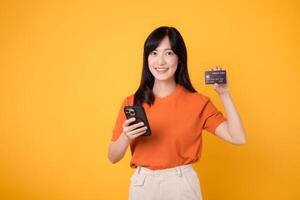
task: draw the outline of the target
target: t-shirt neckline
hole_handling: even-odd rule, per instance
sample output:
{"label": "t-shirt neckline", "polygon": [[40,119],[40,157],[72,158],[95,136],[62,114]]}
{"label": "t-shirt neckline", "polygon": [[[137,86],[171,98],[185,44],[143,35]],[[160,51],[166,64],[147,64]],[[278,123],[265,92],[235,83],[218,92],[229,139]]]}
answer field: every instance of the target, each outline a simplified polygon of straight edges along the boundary
{"label": "t-shirt neckline", "polygon": [[166,100],[174,98],[179,92],[180,90],[180,85],[178,84],[177,83],[175,88],[168,96],[162,97],[155,96],[155,101],[166,101]]}

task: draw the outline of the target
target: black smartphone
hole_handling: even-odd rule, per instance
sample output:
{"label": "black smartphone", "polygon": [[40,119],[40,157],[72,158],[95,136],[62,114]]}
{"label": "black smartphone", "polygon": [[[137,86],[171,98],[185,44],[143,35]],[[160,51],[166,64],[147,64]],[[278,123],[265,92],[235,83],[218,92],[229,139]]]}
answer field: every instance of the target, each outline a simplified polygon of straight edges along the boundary
{"label": "black smartphone", "polygon": [[[141,136],[150,136],[151,134],[151,132],[149,124],[144,108],[141,106],[125,106],[124,108],[124,112],[126,116],[127,119],[129,119],[133,117],[137,118],[136,119],[135,121],[129,124],[130,125],[135,124],[141,122],[145,123],[144,124],[147,128],[146,133]],[[140,128],[142,127],[137,127]]]}

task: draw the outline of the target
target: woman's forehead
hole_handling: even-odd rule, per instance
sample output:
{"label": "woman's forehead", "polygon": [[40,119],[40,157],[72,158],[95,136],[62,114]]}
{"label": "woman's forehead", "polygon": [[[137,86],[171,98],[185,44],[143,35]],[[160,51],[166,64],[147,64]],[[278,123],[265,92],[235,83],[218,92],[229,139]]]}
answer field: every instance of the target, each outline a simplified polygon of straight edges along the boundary
{"label": "woman's forehead", "polygon": [[170,42],[168,37],[165,37],[159,44],[157,48],[155,49],[158,50],[164,51],[167,50],[172,50],[171,47]]}
{"label": "woman's forehead", "polygon": [[154,50],[161,51],[173,50],[170,48],[159,47]]}

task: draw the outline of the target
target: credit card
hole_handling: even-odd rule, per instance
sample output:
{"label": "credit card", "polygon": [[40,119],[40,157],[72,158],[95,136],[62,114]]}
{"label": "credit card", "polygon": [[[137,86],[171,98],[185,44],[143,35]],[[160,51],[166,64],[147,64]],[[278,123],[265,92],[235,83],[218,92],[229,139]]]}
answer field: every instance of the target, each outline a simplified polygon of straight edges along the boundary
{"label": "credit card", "polygon": [[216,84],[214,83],[222,84],[226,84],[227,82],[226,75],[226,71],[224,70],[220,70],[222,71],[205,71],[205,84]]}

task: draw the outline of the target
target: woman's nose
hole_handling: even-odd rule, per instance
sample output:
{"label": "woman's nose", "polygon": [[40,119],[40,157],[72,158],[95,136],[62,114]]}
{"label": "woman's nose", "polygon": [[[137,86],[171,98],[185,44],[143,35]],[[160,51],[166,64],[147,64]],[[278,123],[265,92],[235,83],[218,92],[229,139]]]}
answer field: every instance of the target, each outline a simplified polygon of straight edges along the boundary
{"label": "woman's nose", "polygon": [[165,59],[163,55],[160,55],[158,58],[158,62],[157,60],[158,64],[159,65],[164,65],[165,63]]}

